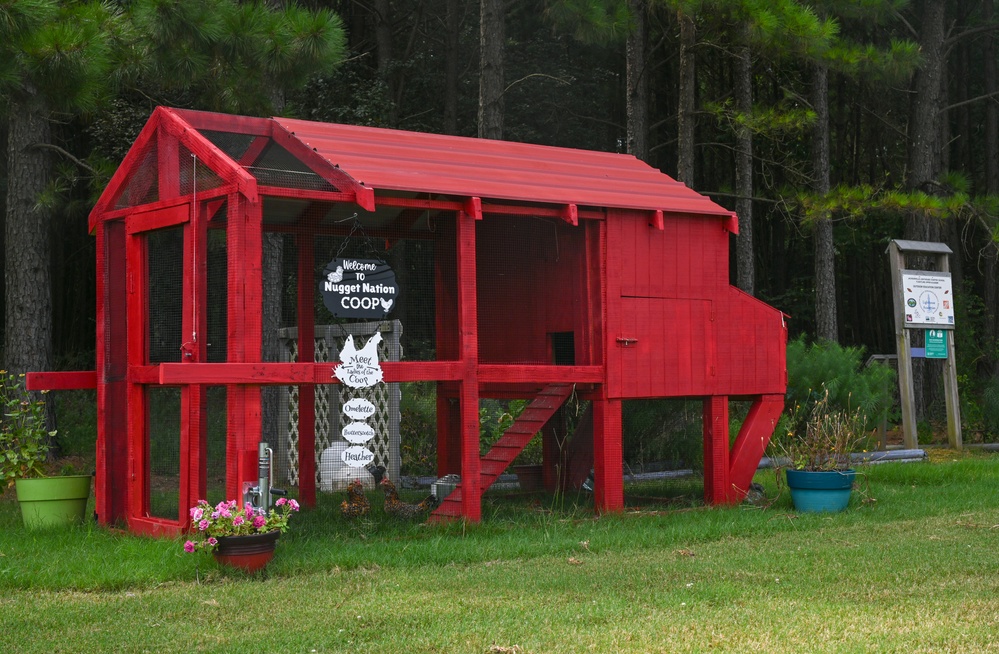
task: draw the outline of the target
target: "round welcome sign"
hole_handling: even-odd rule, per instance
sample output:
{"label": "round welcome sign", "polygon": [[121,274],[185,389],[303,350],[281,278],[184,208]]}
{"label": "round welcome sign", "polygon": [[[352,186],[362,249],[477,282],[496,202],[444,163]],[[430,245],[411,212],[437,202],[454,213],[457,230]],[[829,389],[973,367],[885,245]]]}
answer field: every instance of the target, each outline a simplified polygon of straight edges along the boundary
{"label": "round welcome sign", "polygon": [[346,318],[385,318],[394,308],[398,290],[395,274],[385,261],[375,259],[335,258],[325,266],[323,278],[319,285],[325,306],[335,317]]}

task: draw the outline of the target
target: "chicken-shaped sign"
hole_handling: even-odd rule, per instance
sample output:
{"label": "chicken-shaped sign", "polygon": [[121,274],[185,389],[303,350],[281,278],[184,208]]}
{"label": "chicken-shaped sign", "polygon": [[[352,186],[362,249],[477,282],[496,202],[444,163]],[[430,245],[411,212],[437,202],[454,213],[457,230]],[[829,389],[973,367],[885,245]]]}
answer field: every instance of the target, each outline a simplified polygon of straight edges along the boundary
{"label": "chicken-shaped sign", "polygon": [[353,335],[348,335],[340,355],[340,364],[334,368],[334,375],[344,384],[352,388],[367,388],[383,381],[383,374],[378,357],[378,345],[382,340],[380,332],[376,332],[360,350],[356,349],[354,342]]}

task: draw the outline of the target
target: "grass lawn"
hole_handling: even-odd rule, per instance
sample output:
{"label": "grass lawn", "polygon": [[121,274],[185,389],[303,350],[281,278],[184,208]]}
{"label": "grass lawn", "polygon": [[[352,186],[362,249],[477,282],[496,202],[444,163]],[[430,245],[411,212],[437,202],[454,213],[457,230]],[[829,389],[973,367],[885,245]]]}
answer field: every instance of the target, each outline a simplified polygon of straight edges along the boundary
{"label": "grass lawn", "polygon": [[[999,455],[941,453],[933,463],[886,464],[868,467],[848,511],[834,515],[796,515],[785,492],[770,507],[697,508],[637,507],[618,515],[594,517],[587,507],[546,497],[488,500],[483,524],[434,526],[391,522],[375,506],[372,519],[348,523],[334,510],[339,498],[294,518],[266,572],[254,577],[219,569],[207,554],[183,554],[180,542],[134,538],[89,525],[61,533],[24,532],[11,492],[0,503],[0,652],[642,652],[999,652]],[[757,476],[772,498],[779,493],[773,471]],[[635,494],[654,497],[654,487]]]}

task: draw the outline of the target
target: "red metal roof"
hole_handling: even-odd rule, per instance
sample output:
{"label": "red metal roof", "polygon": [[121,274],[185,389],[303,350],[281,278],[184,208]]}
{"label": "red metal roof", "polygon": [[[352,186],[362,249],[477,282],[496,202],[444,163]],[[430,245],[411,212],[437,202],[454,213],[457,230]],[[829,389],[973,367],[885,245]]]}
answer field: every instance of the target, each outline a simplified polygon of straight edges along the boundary
{"label": "red metal roof", "polygon": [[704,214],[730,217],[733,213],[632,156],[626,155],[493,140],[316,122],[277,117],[272,120],[311,150],[358,181],[375,190],[414,192],[492,199]]}

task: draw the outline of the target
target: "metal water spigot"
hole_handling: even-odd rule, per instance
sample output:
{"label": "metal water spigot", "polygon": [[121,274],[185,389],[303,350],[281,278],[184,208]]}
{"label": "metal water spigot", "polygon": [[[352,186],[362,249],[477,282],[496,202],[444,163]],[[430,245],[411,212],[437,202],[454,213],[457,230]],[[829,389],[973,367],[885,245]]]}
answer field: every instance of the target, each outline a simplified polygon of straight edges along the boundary
{"label": "metal water spigot", "polygon": [[272,496],[286,496],[286,490],[273,487],[273,451],[266,442],[260,442],[258,448],[258,483],[255,487],[249,482],[244,482],[243,496],[244,504],[249,503],[257,514],[265,514],[270,508],[272,504]]}

